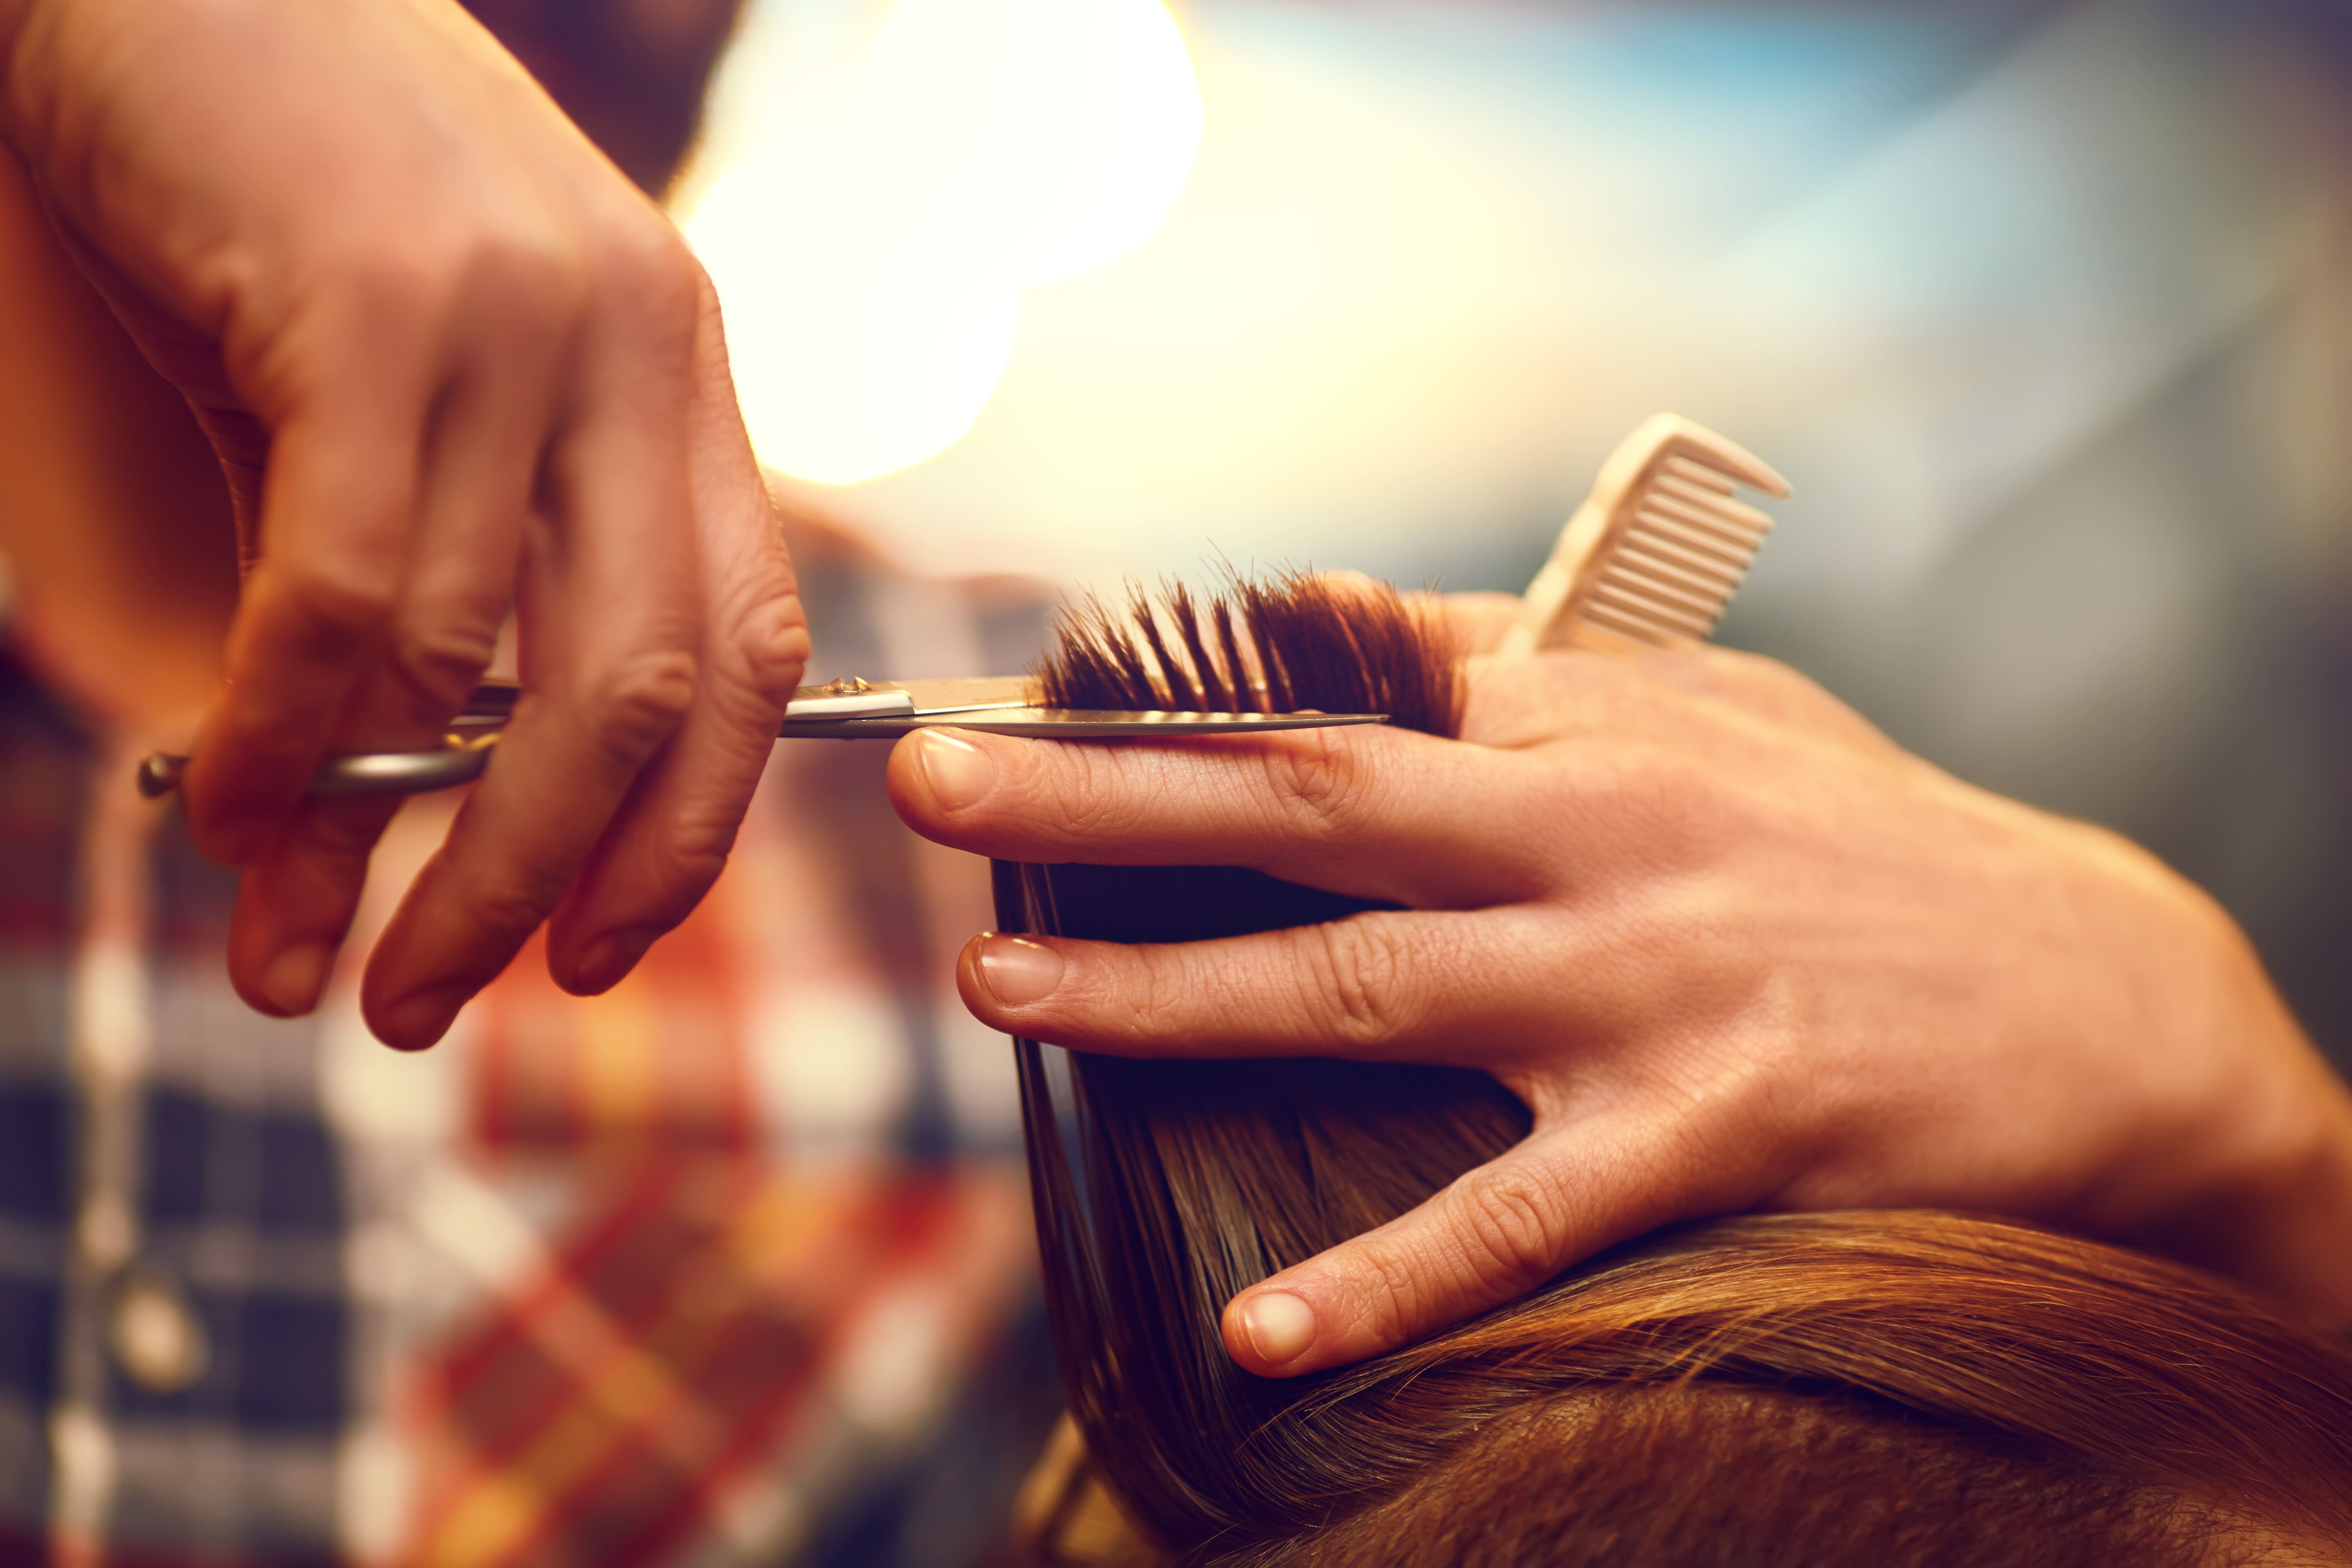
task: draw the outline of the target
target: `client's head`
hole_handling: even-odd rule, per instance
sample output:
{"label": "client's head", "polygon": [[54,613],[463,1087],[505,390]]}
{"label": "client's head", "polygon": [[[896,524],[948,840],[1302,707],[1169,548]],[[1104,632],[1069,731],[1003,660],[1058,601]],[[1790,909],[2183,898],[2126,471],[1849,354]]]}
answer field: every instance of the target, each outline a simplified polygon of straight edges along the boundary
{"label": "client's head", "polygon": [[[1405,1211],[1525,1134],[1528,1111],[1489,1078],[1451,1069],[1298,1060],[1176,1062],[1068,1055],[1019,1045],[1030,1159],[1050,1310],[1083,1453],[1038,1509],[1036,1550],[1046,1561],[1266,1564],[2147,1564],[2352,1561],[2352,1350],[2204,1275],[2133,1254],[1989,1220],[1920,1212],[1744,1216],[1684,1228],[1593,1260],[1523,1301],[1364,1365],[1288,1381],[1253,1377],[1226,1357],[1218,1315],[1238,1290]],[[1419,729],[1453,733],[1462,707],[1458,663],[1439,627],[1389,592],[1296,579],[1200,605],[1185,597],[1074,616],[1045,676],[1048,698],[1067,706],[1383,710]],[[1007,929],[1130,941],[1183,941],[1343,918],[1369,906],[1239,869],[999,866],[999,921]]]}

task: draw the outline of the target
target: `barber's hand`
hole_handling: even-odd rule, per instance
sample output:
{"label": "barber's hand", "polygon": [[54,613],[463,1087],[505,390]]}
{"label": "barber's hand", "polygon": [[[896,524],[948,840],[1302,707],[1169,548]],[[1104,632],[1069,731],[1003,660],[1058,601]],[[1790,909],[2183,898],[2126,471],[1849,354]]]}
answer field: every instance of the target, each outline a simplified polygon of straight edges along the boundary
{"label": "barber's hand", "polygon": [[2309,1308],[2352,1320],[2352,1100],[2295,1028],[2240,933],[2207,898],[2123,839],[1990,795],[1907,755],[1809,681],[1768,660],[1712,649],[1627,657],[1577,653],[1475,666],[1464,743],[1370,727],[1164,744],[1084,745],[929,731],[903,741],[891,762],[893,799],[916,829],[948,845],[1020,861],[1244,864],[1294,881],[1408,906],[1317,927],[1174,946],[984,936],[965,951],[959,981],[971,1010],[995,1028],[1087,1050],[1139,1056],[1290,1055],[1443,1063],[1490,1071],[1533,1110],[1530,1137],[1407,1215],[1245,1291],[1225,1311],[1226,1345],[1252,1371],[1286,1375],[1363,1359],[1523,1293],[1595,1251],[1674,1221],[1738,1210],[1926,1206],[2017,1215],[2155,1247],[2232,1271]]}
{"label": "barber's hand", "polygon": [[229,957],[240,993],[268,1012],[299,1014],[314,1005],[356,903],[370,850],[394,807],[382,801],[304,804],[302,785],[324,752],[429,749],[485,668],[509,606],[517,608],[525,691],[490,770],[375,950],[362,993],[371,1026],[396,1046],[429,1045],[546,918],[555,978],[583,993],[609,987],[699,898],[722,862],[808,648],[789,563],[733,405],[713,293],[673,229],[457,5],[426,0],[0,0],[0,127],[26,161],[68,242],[158,368],[186,394],[229,476],[247,569],[223,690],[200,737],[184,793],[199,845],[245,870]]}

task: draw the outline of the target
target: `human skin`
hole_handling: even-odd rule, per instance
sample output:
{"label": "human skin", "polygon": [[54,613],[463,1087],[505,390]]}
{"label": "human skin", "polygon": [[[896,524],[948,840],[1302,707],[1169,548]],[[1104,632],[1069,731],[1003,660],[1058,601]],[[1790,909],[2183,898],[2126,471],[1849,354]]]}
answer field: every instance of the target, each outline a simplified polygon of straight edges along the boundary
{"label": "human skin", "polygon": [[239,993],[266,1012],[294,1015],[315,1005],[392,802],[304,803],[302,786],[323,752],[430,748],[486,666],[511,605],[526,689],[491,768],[370,956],[362,998],[371,1028],[394,1046],[429,1045],[544,920],[554,978],[582,994],[609,988],[698,899],[722,864],[808,650],[789,560],[735,408],[714,295],[671,226],[462,10],[421,0],[0,0],[0,125],[73,256],[154,366],[185,396],[228,481],[244,575],[221,688],[198,737],[184,795],[198,844],[244,871],[228,960]]}
{"label": "human skin", "polygon": [[20,164],[0,147],[0,554],[9,571],[8,644],[80,712],[131,744],[182,749],[219,681],[219,658],[237,595],[233,528],[216,462],[178,395],[155,374],[55,241]]}
{"label": "human skin", "polygon": [[[892,797],[911,826],[941,843],[1014,861],[1233,865],[1405,908],[1297,930],[1159,947],[983,934],[963,951],[958,982],[971,1010],[997,1029],[1075,1048],[1131,1056],[1325,1056],[1484,1068],[1527,1102],[1534,1128],[1524,1142],[1388,1225],[1273,1277],[1228,1304],[1223,1332],[1237,1363],[1266,1375],[1293,1375],[1378,1354],[1523,1293],[1598,1250],[1675,1221],[1739,1211],[1925,1206],[2019,1216],[2167,1253],[2234,1275],[2320,1316],[2352,1322],[2352,1098],[2304,1037],[2237,928],[2206,896],[2127,840],[1978,790],[1906,753],[1814,684],[1769,659],[1708,648],[1474,661],[1462,741],[1369,727],[1177,742],[1061,743],[929,730],[901,742],[889,766]],[[1446,606],[1467,637],[1492,645],[1513,601],[1459,595]]]}

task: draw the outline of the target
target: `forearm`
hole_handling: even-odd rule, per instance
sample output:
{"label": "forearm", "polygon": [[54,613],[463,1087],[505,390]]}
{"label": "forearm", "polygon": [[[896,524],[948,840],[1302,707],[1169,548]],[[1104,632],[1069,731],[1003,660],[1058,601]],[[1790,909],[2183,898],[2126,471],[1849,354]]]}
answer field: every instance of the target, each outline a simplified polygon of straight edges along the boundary
{"label": "forearm", "polygon": [[2037,1047],[2011,1060],[2014,1074],[2079,1055],[2091,1075],[2056,1075],[2063,1093],[2010,1098],[2011,1127],[2061,1152],[2073,1142],[2082,1154],[2064,1187],[2012,1194],[2013,1212],[2207,1267],[2325,1319],[2352,1323],[2352,1092],[2311,1042],[2237,922],[2210,896],[2142,848],[2106,831],[1994,802],[1997,812],[2027,826],[2024,842],[2042,845],[2049,885],[2068,918],[2034,922],[2043,938],[1995,969],[2023,1010],[2011,1010],[2010,1029]]}
{"label": "forearm", "polygon": [[2336,1103],[2324,1143],[2315,1153],[2304,1180],[2296,1184],[2300,1196],[2282,1214],[2281,1257],[2301,1260],[2308,1278],[2292,1282],[2295,1297],[2317,1308],[2334,1321],[2352,1327],[2352,1098],[2336,1087]]}
{"label": "forearm", "polygon": [[[2179,950],[2117,942],[2116,952],[2143,965],[2137,984],[2156,1004],[2142,1015],[2151,1037],[2142,1042],[2138,1058],[2148,1063],[2152,1086],[2143,1136],[2123,1151],[2117,1167],[2138,1172],[2140,1184],[2179,1183],[2150,1226],[2117,1226],[2115,1238],[2140,1243],[2222,1272],[2327,1321],[2352,1324],[2352,1090],[2323,1058],[2285,1004],[2243,931],[2210,897],[2161,868],[2173,889],[2159,905],[2186,910],[2186,940]],[[2167,1047],[2154,1044],[2159,1031],[2179,1037]]]}

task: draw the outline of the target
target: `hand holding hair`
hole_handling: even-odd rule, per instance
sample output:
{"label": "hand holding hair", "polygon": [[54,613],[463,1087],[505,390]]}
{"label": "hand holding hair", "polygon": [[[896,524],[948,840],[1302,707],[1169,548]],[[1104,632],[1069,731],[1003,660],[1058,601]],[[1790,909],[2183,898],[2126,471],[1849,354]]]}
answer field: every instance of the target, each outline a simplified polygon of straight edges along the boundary
{"label": "hand holding hair", "polygon": [[301,800],[322,753],[432,747],[489,659],[506,612],[517,609],[525,687],[499,758],[378,943],[362,990],[370,1026],[394,1045],[425,1047],[551,915],[550,968],[572,990],[605,989],[698,900],[722,864],[808,650],[790,563],[735,408],[713,291],[669,224],[457,5],[375,0],[0,0],[0,132],[30,171],[61,234],[153,364],[186,395],[230,479],[247,570],[222,691],[207,718],[185,790],[199,845],[246,872],[229,945],[232,978],[249,1003],[281,1016],[310,1009],[349,924],[390,802]]}
{"label": "hand holding hair", "polygon": [[[1392,1222],[1270,1278],[1227,1306],[1224,1342],[1244,1367],[1280,1376],[1363,1360],[1525,1293],[1596,1251],[1675,1220],[1750,1210],[1934,1207],[2012,1215],[2135,1244],[2230,1272],[2314,1313],[2352,1318],[2352,1099],[2300,1033],[2237,929],[2206,897],[2125,840],[1980,792],[1908,755],[1811,683],[1769,660],[1710,650],[1611,658],[1568,654],[1473,666],[1461,740],[1375,728],[1111,748],[931,731],[903,741],[890,763],[892,798],[917,830],[950,846],[1021,862],[1234,866],[1400,908],[1254,935],[1155,946],[984,935],[966,949],[958,976],[967,1004],[993,1027],[1083,1050],[1137,1057],[1315,1056],[1479,1068],[1509,1088],[1534,1116],[1527,1140]],[[1445,603],[1457,626],[1489,647],[1514,602],[1461,596]]]}

